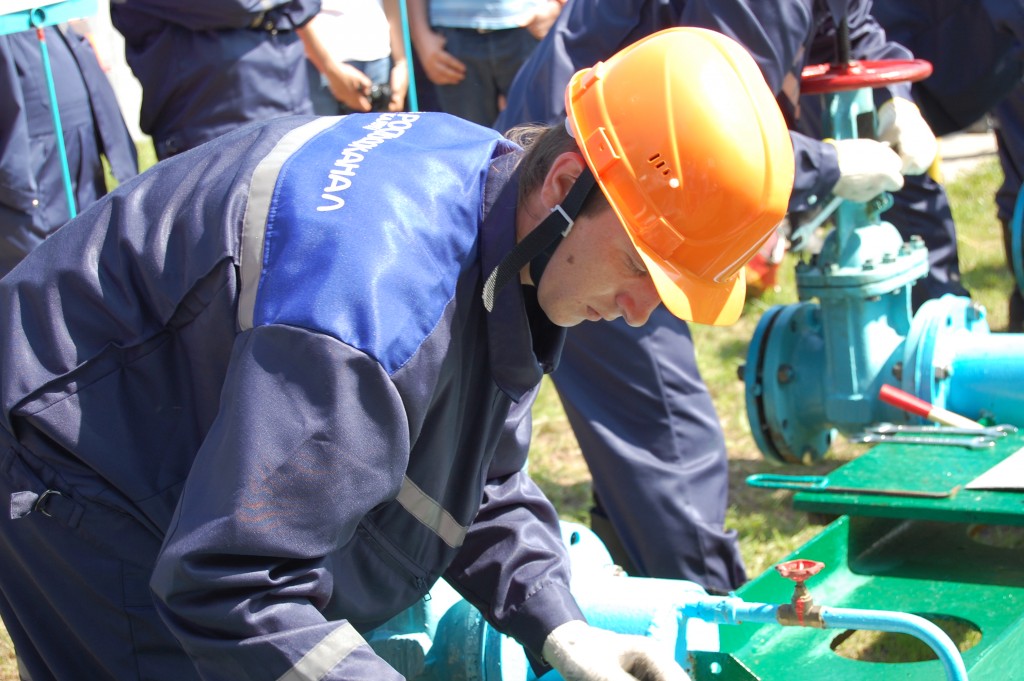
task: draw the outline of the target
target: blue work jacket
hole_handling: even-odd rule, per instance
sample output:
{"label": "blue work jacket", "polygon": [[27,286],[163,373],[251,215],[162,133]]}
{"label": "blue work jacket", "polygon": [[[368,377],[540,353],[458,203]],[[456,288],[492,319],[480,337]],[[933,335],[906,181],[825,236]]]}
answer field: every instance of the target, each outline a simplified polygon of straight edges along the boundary
{"label": "blue work jacket", "polygon": [[489,315],[481,302],[482,279],[515,244],[517,147],[492,131],[444,114],[384,113],[328,118],[288,117],[247,127],[153,168],[100,201],[31,254],[0,285],[0,399],[3,427],[17,437],[32,429],[49,445],[36,453],[70,481],[65,496],[113,506],[166,539],[150,580],[160,612],[205,679],[279,678],[309,656],[337,656],[324,679],[378,680],[398,677],[358,636],[423,598],[435,580],[445,577],[496,626],[520,639],[536,657],[552,628],[581,614],[568,589],[568,562],[554,509],[524,471],[532,394],[560,351],[562,336],[521,286],[505,286]]}
{"label": "blue work jacket", "polygon": [[[781,2],[730,0],[576,0],[567,4],[554,25],[518,73],[510,89],[507,106],[494,127],[502,131],[524,122],[550,122],[565,116],[564,92],[573,73],[610,57],[620,49],[652,33],[675,26],[692,26],[712,29],[734,38],[750,51],[780,103],[792,130],[797,121],[801,71],[804,66],[835,61],[834,16],[847,16],[853,59],[908,58],[909,51],[887,39],[870,14],[871,0],[794,0]],[[838,162],[834,147],[793,131],[792,136],[796,161],[796,176],[790,202],[791,210],[804,210],[827,196],[839,178]],[[897,94],[909,97],[909,84],[887,88],[884,99]]]}
{"label": "blue work jacket", "polygon": [[289,114],[313,114],[308,85],[304,45],[294,30],[308,22],[321,8],[318,0],[126,0],[110,3],[111,22],[125,38],[125,58],[143,88],[139,127],[152,137],[159,158],[165,158],[194,147],[246,123]]}

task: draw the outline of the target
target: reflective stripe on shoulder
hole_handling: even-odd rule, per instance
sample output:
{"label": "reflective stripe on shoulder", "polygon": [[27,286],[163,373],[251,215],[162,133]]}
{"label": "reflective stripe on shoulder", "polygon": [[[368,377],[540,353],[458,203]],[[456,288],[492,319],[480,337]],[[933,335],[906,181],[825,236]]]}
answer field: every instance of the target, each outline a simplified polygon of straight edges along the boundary
{"label": "reflective stripe on shoulder", "polygon": [[238,321],[242,331],[252,329],[256,296],[262,270],[265,230],[272,197],[282,165],[294,153],[313,137],[338,122],[339,117],[322,117],[294,129],[283,136],[269,154],[260,161],[252,176],[242,229],[240,262],[241,278],[241,289],[239,297]]}
{"label": "reflective stripe on shoulder", "polygon": [[461,546],[468,530],[457,522],[444,508],[428,495],[406,476],[397,498],[400,504],[411,514],[453,548],[457,548]]}
{"label": "reflective stripe on shoulder", "polygon": [[349,622],[345,622],[331,633],[325,637],[290,669],[286,673],[279,677],[277,681],[318,681],[323,678],[335,667],[340,663],[356,648],[367,643]]}

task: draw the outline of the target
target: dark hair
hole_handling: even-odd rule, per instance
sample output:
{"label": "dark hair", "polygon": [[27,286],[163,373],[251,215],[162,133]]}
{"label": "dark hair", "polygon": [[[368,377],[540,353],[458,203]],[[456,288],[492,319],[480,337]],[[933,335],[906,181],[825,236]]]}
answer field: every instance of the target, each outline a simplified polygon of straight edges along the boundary
{"label": "dark hair", "polygon": [[[553,163],[558,156],[567,152],[579,152],[579,147],[576,141],[568,132],[564,123],[547,126],[536,124],[526,124],[514,127],[505,133],[505,137],[524,148],[525,153],[519,163],[520,182],[518,192],[518,202],[523,203],[529,195],[541,187]],[[578,215],[583,216],[597,213],[610,207],[601,190],[595,190],[590,192]]]}

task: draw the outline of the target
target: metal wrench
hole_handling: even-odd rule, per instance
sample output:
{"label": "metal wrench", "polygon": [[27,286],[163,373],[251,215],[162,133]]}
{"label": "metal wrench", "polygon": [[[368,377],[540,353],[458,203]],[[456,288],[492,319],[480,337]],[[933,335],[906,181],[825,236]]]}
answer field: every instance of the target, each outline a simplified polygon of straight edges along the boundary
{"label": "metal wrench", "polygon": [[957,437],[952,438],[891,434],[872,432],[863,432],[848,436],[851,443],[881,443],[914,444],[964,447],[975,449],[994,447],[995,439],[987,436]]}
{"label": "metal wrench", "polygon": [[887,435],[900,433],[905,434],[919,434],[930,435],[934,434],[955,435],[968,435],[979,436],[994,439],[1000,438],[1017,432],[1017,427],[1008,424],[979,428],[957,427],[934,425],[924,425],[918,426],[912,425],[885,423],[881,423],[865,428],[864,432]]}

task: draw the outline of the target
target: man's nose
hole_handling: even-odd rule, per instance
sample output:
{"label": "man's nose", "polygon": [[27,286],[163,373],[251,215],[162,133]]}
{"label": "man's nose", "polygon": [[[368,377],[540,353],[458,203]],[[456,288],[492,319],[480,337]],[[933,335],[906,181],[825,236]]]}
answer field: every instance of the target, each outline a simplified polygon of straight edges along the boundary
{"label": "man's nose", "polygon": [[635,327],[639,327],[644,325],[661,301],[653,282],[649,279],[631,292],[620,297],[619,304],[622,315],[628,325]]}

